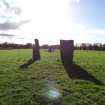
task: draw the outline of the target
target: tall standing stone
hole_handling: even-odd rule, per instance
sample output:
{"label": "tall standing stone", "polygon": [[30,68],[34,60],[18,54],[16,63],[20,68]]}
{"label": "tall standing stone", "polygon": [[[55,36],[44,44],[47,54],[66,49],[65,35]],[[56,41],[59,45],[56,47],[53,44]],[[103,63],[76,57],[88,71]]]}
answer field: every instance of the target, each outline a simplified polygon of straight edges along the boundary
{"label": "tall standing stone", "polygon": [[73,64],[73,55],[74,45],[74,41],[72,40],[60,40],[60,48],[61,56],[62,64],[63,62],[64,66],[68,66]]}
{"label": "tall standing stone", "polygon": [[35,39],[35,45],[33,45],[33,61],[39,60],[40,58],[40,52],[39,43],[38,39]]}

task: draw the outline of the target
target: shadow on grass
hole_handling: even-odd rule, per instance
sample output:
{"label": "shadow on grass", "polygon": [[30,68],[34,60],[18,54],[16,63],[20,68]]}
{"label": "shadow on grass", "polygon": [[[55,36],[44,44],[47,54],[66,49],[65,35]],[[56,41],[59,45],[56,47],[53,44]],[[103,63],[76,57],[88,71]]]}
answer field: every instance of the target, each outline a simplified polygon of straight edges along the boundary
{"label": "shadow on grass", "polygon": [[32,60],[34,59],[29,59],[27,62],[19,66],[19,68],[24,69],[26,68],[35,62],[39,60],[40,59]]}
{"label": "shadow on grass", "polygon": [[19,68],[24,69],[26,68],[33,63],[35,62],[31,59],[30,58],[27,62],[19,66]]}
{"label": "shadow on grass", "polygon": [[70,64],[64,64],[64,66],[66,70],[66,71],[70,78],[75,79],[86,80],[94,83],[100,85],[104,85],[101,81],[97,79],[91,74],[84,69],[82,68],[78,65],[74,63]]}

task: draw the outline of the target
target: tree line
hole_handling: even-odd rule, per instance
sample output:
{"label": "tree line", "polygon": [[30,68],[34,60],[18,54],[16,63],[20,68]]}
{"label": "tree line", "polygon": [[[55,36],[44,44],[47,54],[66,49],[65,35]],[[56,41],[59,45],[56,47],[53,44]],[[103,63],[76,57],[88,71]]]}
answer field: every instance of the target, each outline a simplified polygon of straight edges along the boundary
{"label": "tree line", "polygon": [[[79,43],[81,44],[76,44],[74,45],[74,49],[79,50],[92,50],[105,51],[105,44],[99,43],[93,43],[95,44],[87,43]],[[60,47],[60,45],[51,45],[51,46],[47,45],[42,45],[41,48],[46,49],[47,49],[52,46],[54,48],[55,49],[59,49]]]}
{"label": "tree line", "polygon": [[105,44],[99,43],[93,43],[95,44],[87,43],[80,43],[82,44],[77,44],[75,45],[75,49],[84,50],[94,50],[105,51]]}
{"label": "tree line", "polygon": [[[95,44],[87,43],[79,43],[81,44],[76,44],[74,45],[74,49],[81,50],[94,50],[105,51],[105,44],[99,43],[93,43]],[[21,44],[10,43],[4,42],[5,43],[0,43],[0,49],[19,49],[28,48],[32,48],[32,44],[31,43]],[[51,45],[45,44],[39,47],[43,49],[48,49],[49,47],[53,47],[55,49],[60,49],[60,45]]]}
{"label": "tree line", "polygon": [[31,43],[23,44],[19,44],[11,43],[3,42],[5,43],[0,43],[0,49],[19,49],[28,48],[32,48],[32,44]]}

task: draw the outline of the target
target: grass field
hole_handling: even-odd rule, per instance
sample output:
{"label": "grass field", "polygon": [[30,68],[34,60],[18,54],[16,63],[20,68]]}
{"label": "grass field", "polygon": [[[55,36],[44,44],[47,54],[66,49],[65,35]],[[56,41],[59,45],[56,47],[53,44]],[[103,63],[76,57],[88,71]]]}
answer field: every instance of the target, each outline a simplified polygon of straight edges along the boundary
{"label": "grass field", "polygon": [[[37,62],[34,63],[27,68],[23,69],[20,69],[19,66],[24,63],[29,59],[31,58],[31,51],[30,49],[26,50],[27,49],[23,50],[0,50],[0,105],[105,105],[105,85],[100,86],[93,83],[89,81],[81,80],[78,79],[74,80],[70,79],[65,71],[65,70],[60,60],[60,55],[58,50],[53,53],[48,53],[47,50],[41,50],[41,60]],[[93,51],[75,51],[74,56],[74,62],[86,70],[98,79],[104,83],[105,83],[105,52]],[[58,91],[56,92],[51,92],[51,90]],[[61,103],[62,104],[57,104],[57,103]]]}

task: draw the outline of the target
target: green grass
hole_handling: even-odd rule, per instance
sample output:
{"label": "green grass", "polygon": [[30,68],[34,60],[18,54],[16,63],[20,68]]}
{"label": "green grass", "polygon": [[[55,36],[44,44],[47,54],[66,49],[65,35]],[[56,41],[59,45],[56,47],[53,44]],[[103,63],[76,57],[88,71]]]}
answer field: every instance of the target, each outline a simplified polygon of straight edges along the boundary
{"label": "green grass", "polygon": [[[24,49],[20,50],[0,50],[0,105],[55,105],[54,103],[60,102],[61,100],[62,105],[105,105],[105,86],[103,85],[104,86],[97,85],[91,82],[83,80],[77,80],[79,79],[74,80],[70,79],[65,71],[63,66],[60,60],[60,54],[58,50],[53,53],[48,53],[47,50],[41,50],[41,60],[32,64],[28,68],[24,69],[20,69],[19,66],[24,63],[29,59],[31,58],[31,53],[32,53],[30,49],[26,50],[27,49],[23,50]],[[105,52],[93,51],[75,51],[74,58],[74,62],[79,65],[90,73],[98,79],[105,83]],[[52,89],[55,89],[60,92],[61,96],[57,99],[51,99],[47,96],[47,92]],[[56,60],[59,59],[59,61]]]}

